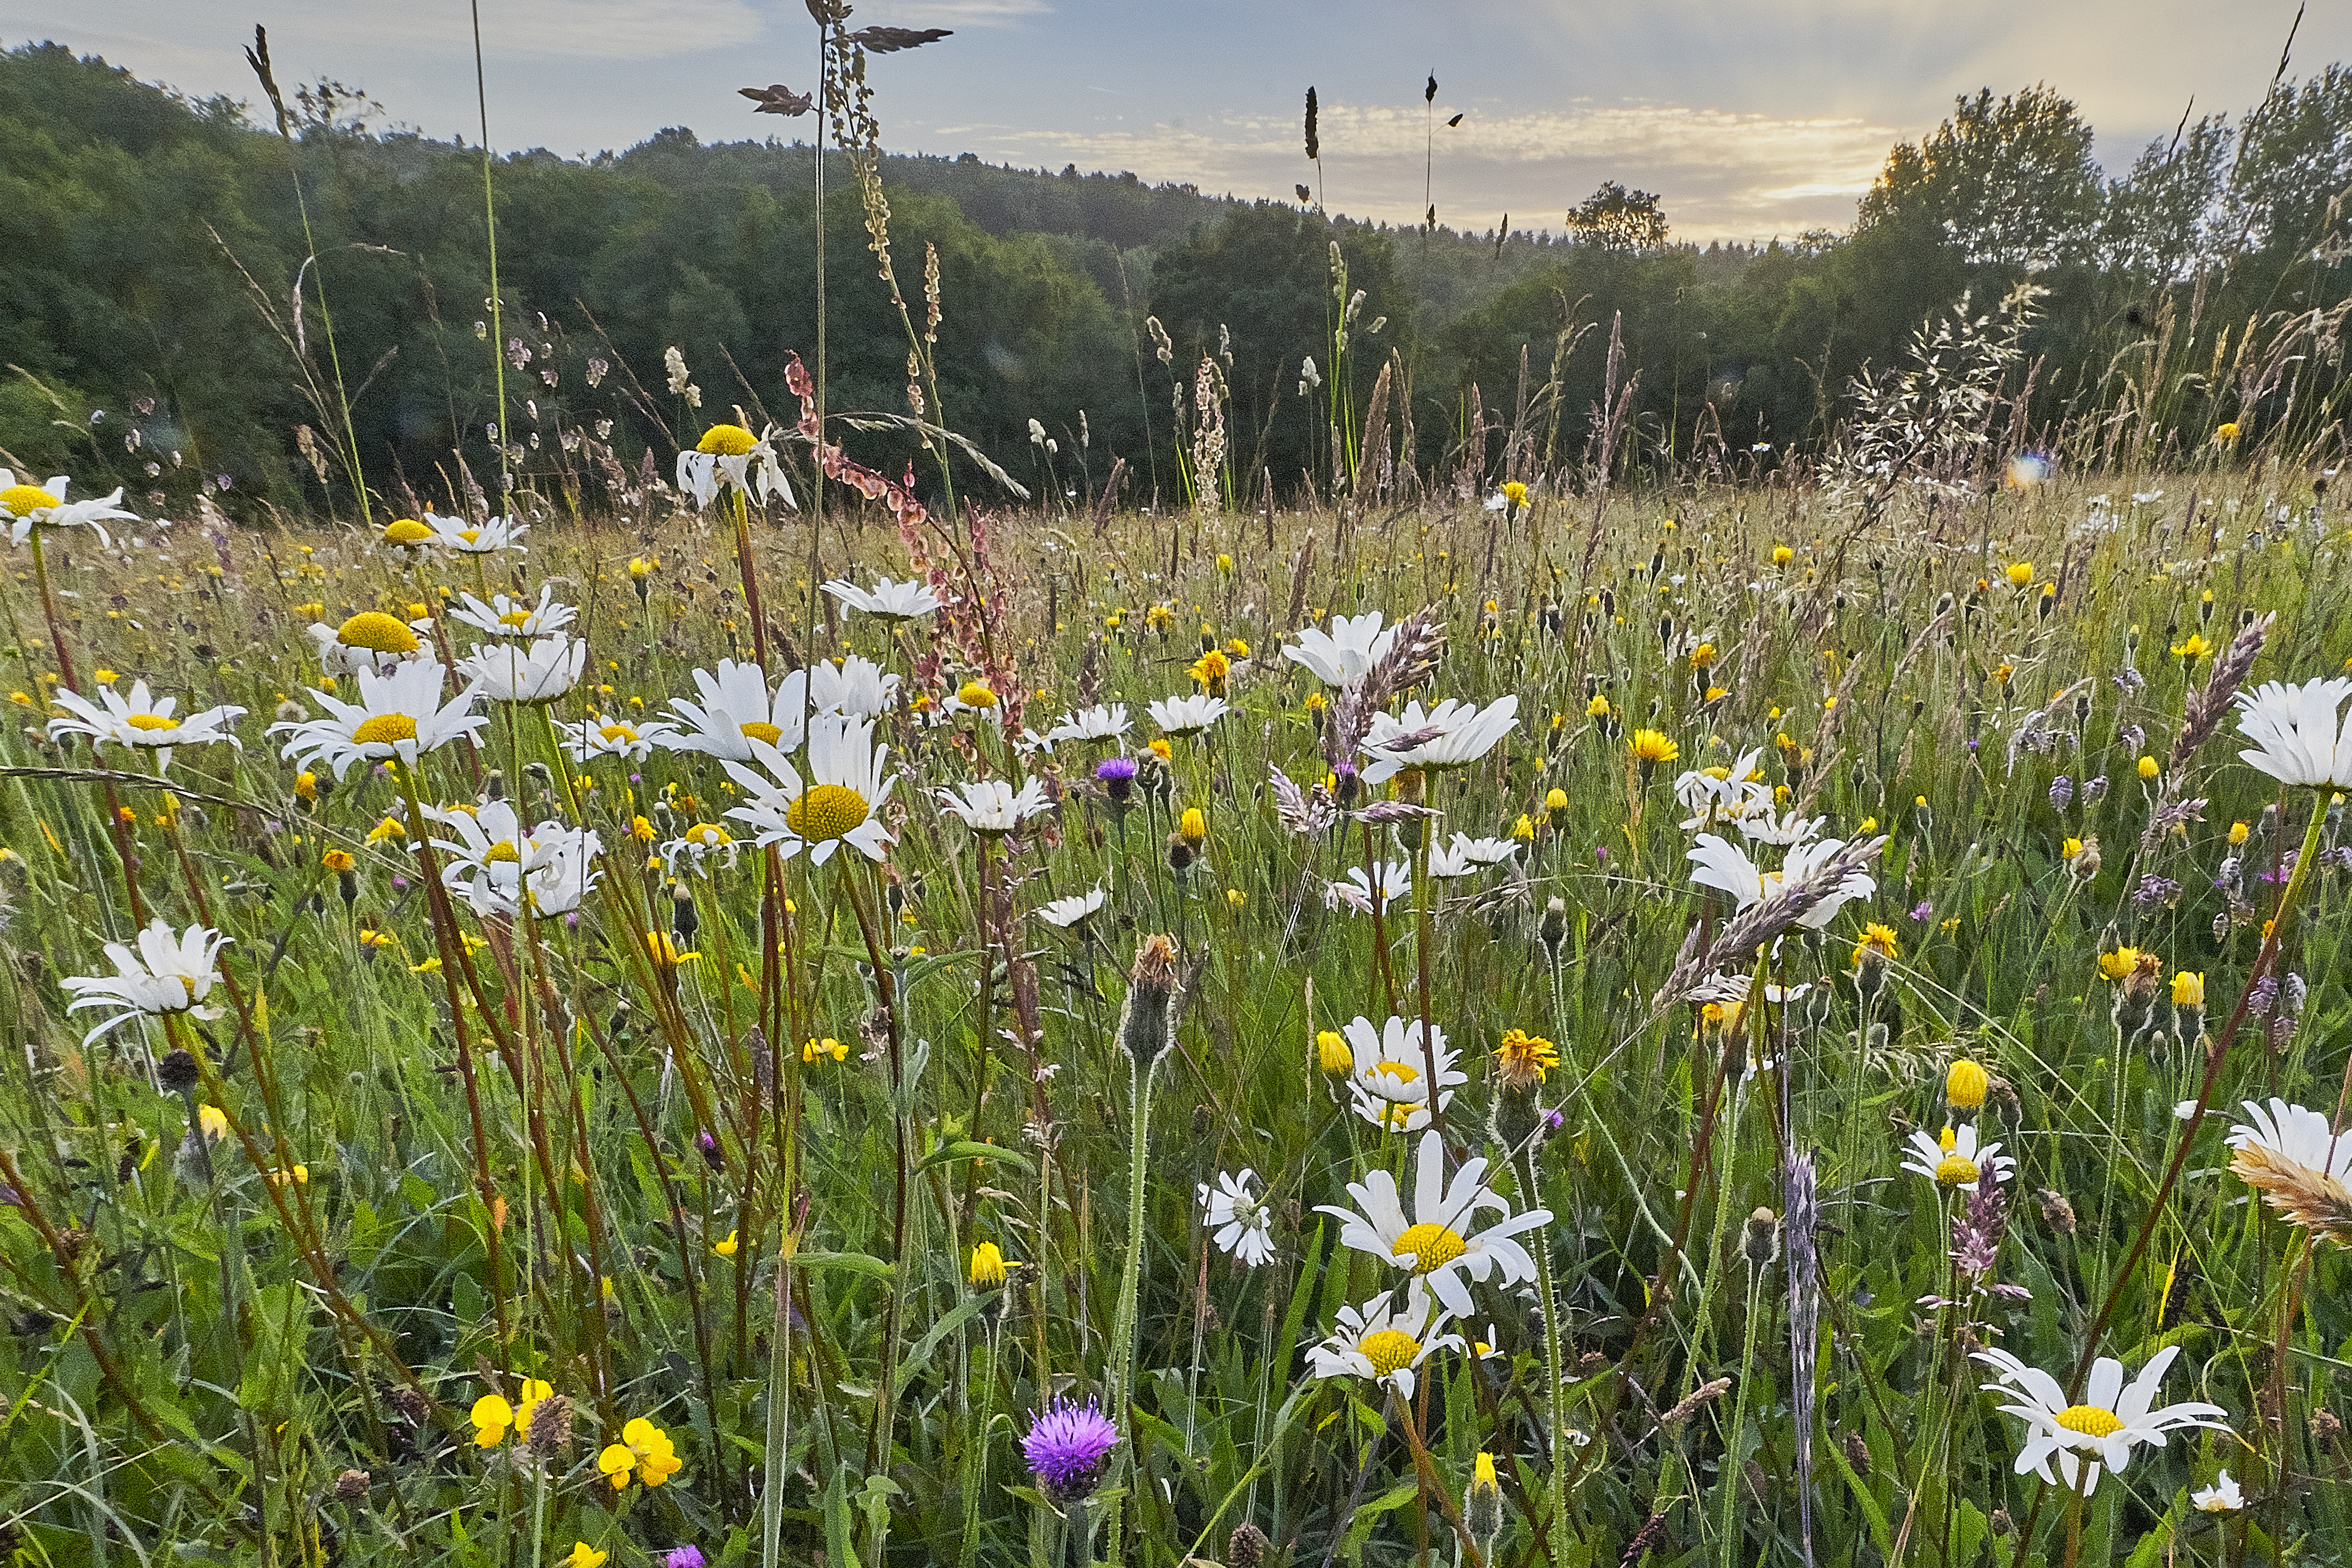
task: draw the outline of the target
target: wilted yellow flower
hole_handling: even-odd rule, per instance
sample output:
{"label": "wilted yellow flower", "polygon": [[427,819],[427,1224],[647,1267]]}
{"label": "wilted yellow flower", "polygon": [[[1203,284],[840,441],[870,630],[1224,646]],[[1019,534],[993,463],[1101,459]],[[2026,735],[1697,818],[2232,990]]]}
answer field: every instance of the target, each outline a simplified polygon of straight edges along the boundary
{"label": "wilted yellow flower", "polygon": [[327,870],[339,874],[352,871],[356,863],[354,858],[347,852],[339,848],[330,848],[321,856],[321,867]]}
{"label": "wilted yellow flower", "polygon": [[1221,574],[1231,575],[1234,569],[1234,563],[1231,554],[1220,552],[1215,560],[1216,568]]}
{"label": "wilted yellow flower", "polygon": [[2175,1005],[2181,1008],[2201,1008],[2205,1003],[2205,977],[2202,972],[2178,971],[2172,977],[2171,985],[2172,999]]}
{"label": "wilted yellow flower", "polygon": [[968,1271],[968,1282],[974,1290],[998,1289],[1006,1283],[1009,1269],[1019,1267],[1018,1261],[1006,1259],[998,1245],[992,1242],[983,1241],[975,1245],[971,1252]]}
{"label": "wilted yellow flower", "polygon": [[1234,909],[1244,908],[1247,902],[1246,895],[1241,889],[1229,888],[1226,892],[1226,900],[1229,906]]}
{"label": "wilted yellow flower", "polygon": [[317,776],[314,773],[305,770],[298,773],[294,787],[298,798],[308,800],[316,798],[318,783]]}
{"label": "wilted yellow flower", "polygon": [[201,1133],[207,1142],[216,1142],[226,1135],[228,1129],[228,1121],[224,1111],[210,1103],[198,1106],[198,1123]]}
{"label": "wilted yellow flower", "polygon": [[1560,1064],[1557,1047],[1548,1038],[1530,1036],[1522,1030],[1514,1027],[1504,1034],[1496,1054],[1497,1075],[1506,1087],[1523,1090],[1545,1080],[1548,1072]]}
{"label": "wilted yellow flower", "polygon": [[2227,445],[2235,443],[2240,437],[2241,432],[2239,425],[2233,421],[2226,421],[2218,426],[2215,430],[2213,438],[2216,443]]}

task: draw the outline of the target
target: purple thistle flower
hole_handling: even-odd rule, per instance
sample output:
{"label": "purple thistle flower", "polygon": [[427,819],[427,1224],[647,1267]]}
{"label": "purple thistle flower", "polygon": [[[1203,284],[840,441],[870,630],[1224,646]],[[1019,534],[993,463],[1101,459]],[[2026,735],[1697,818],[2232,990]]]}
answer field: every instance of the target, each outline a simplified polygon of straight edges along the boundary
{"label": "purple thistle flower", "polygon": [[1117,1427],[1093,1399],[1082,1405],[1057,1397],[1038,1415],[1021,1442],[1025,1458],[1049,1496],[1061,1502],[1080,1500],[1091,1493],[1099,1479],[1099,1469],[1120,1438]]}
{"label": "purple thistle flower", "polygon": [[688,1544],[674,1549],[663,1557],[664,1568],[705,1568],[706,1557],[695,1545]]}
{"label": "purple thistle flower", "polygon": [[1122,754],[1107,758],[1095,769],[1095,776],[1104,787],[1110,800],[1123,805],[1129,796],[1138,770],[1137,762]]}
{"label": "purple thistle flower", "polygon": [[2256,879],[2262,886],[2281,886],[2291,878],[2300,853],[2299,848],[2289,848],[2282,854],[2276,865],[2260,874]]}

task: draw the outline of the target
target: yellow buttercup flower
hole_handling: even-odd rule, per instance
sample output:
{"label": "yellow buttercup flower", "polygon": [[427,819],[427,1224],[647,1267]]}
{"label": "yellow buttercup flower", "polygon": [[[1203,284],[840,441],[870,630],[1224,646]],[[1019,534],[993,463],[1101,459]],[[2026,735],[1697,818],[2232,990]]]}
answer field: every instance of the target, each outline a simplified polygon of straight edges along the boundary
{"label": "yellow buttercup flower", "polygon": [[576,1541],[574,1549],[562,1561],[566,1568],[602,1568],[609,1554],[605,1552],[595,1549],[583,1541]]}

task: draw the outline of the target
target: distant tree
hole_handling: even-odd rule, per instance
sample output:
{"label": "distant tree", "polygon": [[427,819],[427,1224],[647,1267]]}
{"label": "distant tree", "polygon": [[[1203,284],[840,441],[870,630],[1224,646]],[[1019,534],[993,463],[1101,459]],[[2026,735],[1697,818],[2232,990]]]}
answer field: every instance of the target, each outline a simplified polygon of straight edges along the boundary
{"label": "distant tree", "polygon": [[1565,216],[1568,229],[1580,241],[1612,252],[1633,252],[1654,248],[1666,243],[1669,229],[1658,195],[1608,181]]}
{"label": "distant tree", "polygon": [[2225,119],[2210,115],[2184,127],[2173,138],[2149,143],[2126,175],[2110,185],[2098,249],[2101,265],[2140,281],[2170,282],[2187,278],[2213,258],[2225,238],[2214,232],[2232,132]]}
{"label": "distant tree", "polygon": [[2105,196],[2103,177],[2092,153],[2093,131],[2068,99],[2040,84],[1996,100],[1989,88],[1956,100],[1956,113],[1917,144],[1898,144],[1860,206],[1858,230],[1887,226],[1920,229],[1959,249],[1963,260],[1972,267],[2037,268],[2092,258]]}
{"label": "distant tree", "polygon": [[2240,155],[2223,195],[2225,243],[2275,254],[2281,261],[2323,244],[2332,216],[2341,213],[2345,191],[2352,185],[2352,69],[2336,63],[2304,84],[2283,83],[2240,122]]}

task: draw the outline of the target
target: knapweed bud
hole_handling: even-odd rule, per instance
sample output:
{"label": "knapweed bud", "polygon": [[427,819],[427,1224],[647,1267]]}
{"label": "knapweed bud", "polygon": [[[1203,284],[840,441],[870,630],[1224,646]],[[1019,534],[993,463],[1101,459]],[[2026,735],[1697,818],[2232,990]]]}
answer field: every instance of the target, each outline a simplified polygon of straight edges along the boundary
{"label": "knapweed bud", "polygon": [[1780,1241],[1778,1218],[1770,1208],[1760,1205],[1753,1210],[1745,1226],[1741,1244],[1742,1255],[1751,1266],[1762,1268],[1777,1259]]}
{"label": "knapweed bud", "polygon": [[1556,966],[1568,931],[1567,907],[1564,900],[1556,896],[1549,900],[1538,927],[1538,938],[1547,950],[1551,961]]}
{"label": "knapweed bud", "polygon": [[176,1093],[184,1093],[194,1087],[200,1079],[198,1065],[192,1055],[184,1048],[176,1048],[167,1054],[158,1065],[158,1080],[164,1089]]}
{"label": "knapweed bud", "polygon": [[1229,1540],[1227,1568],[1260,1568],[1268,1550],[1269,1542],[1264,1532],[1252,1523],[1244,1522],[1234,1529]]}
{"label": "knapweed bud", "polygon": [[1178,981],[1178,953],[1173,939],[1164,934],[1151,934],[1139,942],[1118,1032],[1119,1045],[1138,1066],[1148,1068],[1171,1047],[1173,1003]]}

